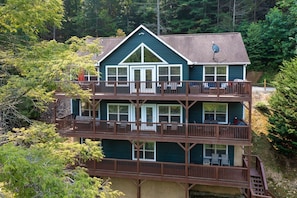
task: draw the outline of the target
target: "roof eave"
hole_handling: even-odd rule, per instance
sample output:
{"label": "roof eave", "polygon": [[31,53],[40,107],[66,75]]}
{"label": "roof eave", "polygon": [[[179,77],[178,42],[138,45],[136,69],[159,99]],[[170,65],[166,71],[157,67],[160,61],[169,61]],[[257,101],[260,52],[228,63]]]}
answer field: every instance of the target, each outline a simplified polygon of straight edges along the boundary
{"label": "roof eave", "polygon": [[252,63],[249,62],[218,62],[220,63],[216,62],[190,62],[192,63],[187,65],[248,65]]}

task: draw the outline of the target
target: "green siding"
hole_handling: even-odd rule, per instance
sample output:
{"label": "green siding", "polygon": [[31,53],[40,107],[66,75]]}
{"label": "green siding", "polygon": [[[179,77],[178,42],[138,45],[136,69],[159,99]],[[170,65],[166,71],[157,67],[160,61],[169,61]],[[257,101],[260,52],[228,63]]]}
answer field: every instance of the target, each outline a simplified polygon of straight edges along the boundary
{"label": "green siding", "polygon": [[243,109],[242,104],[238,102],[239,103],[230,103],[228,104],[229,120],[229,124],[230,122],[232,123],[235,116],[239,117],[237,118],[239,119],[243,118]]}
{"label": "green siding", "polygon": [[203,79],[203,66],[194,66],[191,68],[190,66],[190,72],[189,70],[190,75],[189,78],[190,76],[189,80],[200,81],[204,80]]}
{"label": "green siding", "polygon": [[202,123],[202,103],[200,102],[198,103],[197,103],[190,108],[189,111],[189,122],[192,123]]}
{"label": "green siding", "polygon": [[100,104],[100,116],[102,120],[107,120],[107,101],[101,101]]}
{"label": "green siding", "polygon": [[79,100],[77,99],[73,99],[72,102],[72,113],[75,115],[79,115]]}
{"label": "green siding", "polygon": [[203,146],[202,144],[198,144],[196,145],[191,149],[190,154],[190,163],[201,164],[203,163]]}
{"label": "green siding", "polygon": [[230,162],[230,165],[233,166],[234,164],[234,146],[230,145],[228,147],[228,154]]}
{"label": "green siding", "polygon": [[[189,80],[189,71],[186,60],[185,60],[154,37],[141,28],[140,30],[133,35],[107,57],[101,62],[101,66],[100,70],[102,79],[105,79],[105,65],[117,65],[125,58],[136,48],[142,43],[143,43],[156,53],[164,60],[170,64],[182,64],[183,66],[183,79],[187,80],[188,78]],[[145,34],[139,35],[140,32],[145,32]]]}
{"label": "green siding", "polygon": [[185,154],[183,149],[176,143],[172,143],[158,142],[157,145],[157,161],[167,162],[171,162],[184,163],[185,161]]}
{"label": "green siding", "polygon": [[229,81],[233,81],[235,79],[244,79],[243,75],[243,71],[244,67],[242,65],[239,65],[235,66],[229,66]]}
{"label": "green siding", "polygon": [[125,159],[132,159],[132,147],[130,142],[129,141],[121,140],[102,140],[103,152],[106,158],[110,158]]}

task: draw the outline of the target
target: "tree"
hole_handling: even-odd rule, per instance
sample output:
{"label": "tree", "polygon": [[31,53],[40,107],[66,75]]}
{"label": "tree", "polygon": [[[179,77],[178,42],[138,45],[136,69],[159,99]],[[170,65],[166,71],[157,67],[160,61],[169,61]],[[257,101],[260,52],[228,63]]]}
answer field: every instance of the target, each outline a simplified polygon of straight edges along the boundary
{"label": "tree", "polygon": [[[1,134],[5,132],[0,138],[0,198],[5,194],[14,197],[116,197],[122,193],[110,190],[110,183],[94,177],[90,177],[82,166],[86,160],[99,160],[103,157],[99,141],[95,142],[88,140],[83,144],[72,142],[62,138],[57,134],[54,125],[34,121],[39,117],[38,113],[45,110],[50,102],[54,101],[54,92],[59,88],[68,95],[79,95],[84,99],[88,99],[88,93],[80,89],[78,85],[71,82],[70,76],[75,77],[83,68],[89,72],[95,72],[93,56],[101,48],[96,40],[88,37],[81,39],[73,37],[63,44],[54,40],[50,41],[40,41],[39,35],[47,31],[50,26],[60,26],[63,14],[63,5],[61,0],[34,0],[30,1],[22,0],[7,0],[2,2],[0,9],[0,78],[1,82],[0,91],[0,126]],[[10,130],[14,132],[6,132]]]}
{"label": "tree", "polygon": [[272,113],[269,119],[269,134],[268,136],[272,144],[276,150],[285,155],[290,157],[297,156],[296,149],[297,151],[297,86],[297,78],[296,74],[297,68],[297,60],[296,58],[292,60],[284,62],[280,72],[277,76],[275,83],[276,90],[269,101],[270,106]]}
{"label": "tree", "polygon": [[[20,46],[15,54],[3,57],[3,63],[1,71],[7,73],[5,79],[6,83],[0,87],[0,104],[2,115],[2,126],[8,130],[14,127],[19,127],[26,126],[30,123],[32,119],[38,119],[41,113],[47,110],[49,104],[54,101],[54,93],[58,88],[70,96],[78,95],[86,100],[89,93],[81,89],[77,84],[73,84],[71,80],[76,79],[75,78],[82,68],[91,73],[95,73],[94,62],[92,58],[93,54],[98,52],[99,48],[99,41],[88,37],[81,39],[73,37],[65,43],[60,43],[56,41],[45,41],[39,42],[31,46]],[[13,75],[9,70],[12,68],[17,71]],[[11,50],[6,50],[7,53],[12,54]]]}
{"label": "tree", "polygon": [[295,1],[286,1],[286,3],[280,3],[275,7],[270,10],[263,21],[259,21],[255,24],[251,25],[248,30],[248,36],[245,40],[247,45],[247,50],[250,56],[252,64],[250,69],[263,71],[265,70],[278,71],[281,64],[283,60],[289,60],[296,55],[297,33],[296,23],[297,11],[297,7]]}
{"label": "tree", "polygon": [[101,179],[89,176],[84,168],[80,167],[87,160],[101,160],[103,157],[100,142],[92,141],[87,139],[84,144],[75,143],[61,137],[56,133],[54,125],[35,122],[28,128],[15,129],[13,132],[1,137],[0,142],[1,147],[0,154],[0,182],[3,182],[2,190],[20,198],[27,197],[53,198],[68,197],[83,197],[88,198],[93,197],[110,198],[117,197],[123,193],[110,190],[110,182],[105,182]]}
{"label": "tree", "polygon": [[62,0],[52,0],[48,1],[38,0],[33,0],[29,1],[23,0],[6,0],[0,7],[0,16],[1,14],[0,23],[0,32],[22,32],[26,35],[31,37],[35,37],[40,33],[48,31],[48,26],[52,26],[61,27],[61,23],[63,16],[63,4]]}

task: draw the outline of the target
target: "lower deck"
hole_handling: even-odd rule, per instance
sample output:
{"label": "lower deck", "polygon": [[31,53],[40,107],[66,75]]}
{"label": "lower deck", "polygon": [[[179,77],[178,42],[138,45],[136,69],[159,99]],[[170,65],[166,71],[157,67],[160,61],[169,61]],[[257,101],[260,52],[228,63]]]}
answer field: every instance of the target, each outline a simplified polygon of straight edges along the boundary
{"label": "lower deck", "polygon": [[249,188],[248,175],[248,167],[217,166],[192,164],[160,162],[156,162],[113,159],[104,158],[101,162],[89,161],[85,164],[91,176],[124,178],[146,180],[165,181],[192,184],[196,184],[211,185],[244,188]]}

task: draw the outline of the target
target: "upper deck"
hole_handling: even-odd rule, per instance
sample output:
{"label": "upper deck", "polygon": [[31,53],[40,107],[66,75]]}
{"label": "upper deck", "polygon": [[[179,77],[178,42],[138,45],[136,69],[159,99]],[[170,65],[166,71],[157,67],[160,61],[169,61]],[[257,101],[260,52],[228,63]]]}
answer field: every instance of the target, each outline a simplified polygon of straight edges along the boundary
{"label": "upper deck", "polygon": [[[91,97],[93,99],[120,100],[141,100],[184,101],[203,101],[226,102],[231,101],[236,102],[251,101],[251,97],[252,89],[251,82],[245,81],[208,82],[204,81],[190,81],[170,82],[148,81],[144,82],[140,81],[82,81],[78,82],[73,82],[80,85],[82,89],[90,91]],[[65,93],[57,91],[55,96],[58,98],[65,97]]]}

